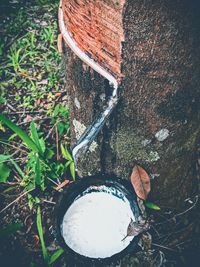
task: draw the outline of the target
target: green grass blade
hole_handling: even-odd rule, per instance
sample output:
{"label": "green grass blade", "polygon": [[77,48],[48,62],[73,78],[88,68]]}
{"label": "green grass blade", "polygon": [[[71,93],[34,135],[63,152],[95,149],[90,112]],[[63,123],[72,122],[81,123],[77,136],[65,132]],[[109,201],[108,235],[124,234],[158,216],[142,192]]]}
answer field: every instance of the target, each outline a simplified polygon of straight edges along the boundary
{"label": "green grass blade", "polygon": [[64,148],[64,147],[61,143],[61,151],[64,158],[70,161],[73,161],[73,158],[72,157],[66,148]]}
{"label": "green grass blade", "polygon": [[40,144],[39,136],[37,130],[35,123],[32,121],[30,125],[31,135],[34,142],[38,148],[41,154],[43,154],[43,150]]}
{"label": "green grass blade", "polygon": [[49,267],[49,257],[48,253],[44,240],[43,230],[42,227],[41,212],[40,206],[38,206],[37,211],[37,218],[36,222],[37,224],[37,228],[40,240],[42,251],[43,256],[44,260]]}
{"label": "green grass blade", "polygon": [[6,183],[9,177],[11,170],[5,163],[0,163],[0,183]]}
{"label": "green grass blade", "polygon": [[65,165],[66,170],[71,163],[70,161],[67,161]]}
{"label": "green grass blade", "polygon": [[38,147],[37,146],[27,134],[19,127],[15,124],[2,114],[0,114],[0,120],[4,123],[14,132],[20,137],[27,146],[27,147],[35,152],[40,152]]}
{"label": "green grass blade", "polygon": [[36,156],[35,159],[36,159],[35,170],[35,181],[36,185],[41,185],[42,181],[41,180],[41,168],[40,161],[38,156]]}
{"label": "green grass blade", "polygon": [[1,154],[0,157],[0,163],[4,163],[2,162],[9,160],[11,157],[11,155],[5,155]]}
{"label": "green grass blade", "polygon": [[73,180],[75,180],[75,164],[76,163],[72,162],[70,164],[70,172],[72,176]]}
{"label": "green grass blade", "polygon": [[17,163],[12,159],[10,159],[10,161],[14,166],[17,171],[22,178],[23,179],[25,180],[25,176],[23,172]]}
{"label": "green grass blade", "polygon": [[49,261],[49,265],[50,263],[51,265],[63,254],[64,250],[61,248],[59,249],[52,254]]}
{"label": "green grass blade", "polygon": [[146,207],[148,207],[150,209],[157,210],[158,211],[162,209],[157,205],[156,204],[151,202],[145,201],[144,203]]}

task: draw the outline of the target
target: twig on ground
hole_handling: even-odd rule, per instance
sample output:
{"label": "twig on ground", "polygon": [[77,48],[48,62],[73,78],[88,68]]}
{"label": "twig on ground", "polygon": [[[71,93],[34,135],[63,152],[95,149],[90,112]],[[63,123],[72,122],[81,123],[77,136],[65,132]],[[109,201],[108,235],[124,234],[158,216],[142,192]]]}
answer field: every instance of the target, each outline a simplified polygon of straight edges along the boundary
{"label": "twig on ground", "polygon": [[195,197],[195,201],[193,205],[191,207],[184,211],[178,214],[174,215],[175,218],[181,216],[185,214],[189,211],[195,207],[199,199],[199,197],[197,194]]}
{"label": "twig on ground", "polygon": [[[15,158],[15,160],[13,161],[17,162],[21,162],[25,159],[21,158]],[[7,163],[11,161],[9,159],[2,162],[6,163],[7,161]],[[16,154],[16,153],[15,152],[15,154]],[[12,155],[13,157],[13,154]]]}
{"label": "twig on ground", "polygon": [[48,133],[44,139],[44,140],[48,139],[52,132],[53,132],[54,128],[56,125],[55,123],[51,129],[50,129]]}
{"label": "twig on ground", "polygon": [[160,236],[160,234],[159,233],[153,225],[151,223],[151,227],[155,233],[156,233],[159,238]]}
{"label": "twig on ground", "polygon": [[37,121],[48,120],[52,118],[49,117],[45,117],[41,118],[34,118],[30,121],[27,121],[19,123],[18,122],[18,126],[30,123],[32,121],[36,122]]}
{"label": "twig on ground", "polygon": [[47,179],[53,183],[58,186],[60,184],[58,183],[51,179],[52,178],[47,177]]}
{"label": "twig on ground", "polygon": [[27,154],[27,151],[22,149],[23,148],[19,148],[22,146],[25,147],[21,144],[19,145],[19,144],[15,142],[14,143],[18,144],[19,146],[16,147],[16,146],[9,143],[5,142],[1,140],[0,139],[0,143],[1,143],[10,147],[11,147],[17,151],[17,152],[20,151],[25,154]]}
{"label": "twig on ground", "polygon": [[17,111],[15,112],[5,112],[3,113],[7,115],[11,115],[24,114],[24,115],[27,114],[38,114],[39,112],[39,114],[44,112],[46,111]]}
{"label": "twig on ground", "polygon": [[170,251],[177,252],[179,252],[177,250],[164,246],[159,244],[153,243],[152,244],[152,245],[157,247],[165,249]]}
{"label": "twig on ground", "polygon": [[44,202],[47,203],[54,205],[56,204],[56,202],[44,199],[40,199]]}
{"label": "twig on ground", "polygon": [[1,214],[3,212],[16,202],[24,196],[30,192],[34,190],[32,189],[31,189],[27,191],[22,194],[13,201],[10,203],[0,211]]}
{"label": "twig on ground", "polygon": [[6,103],[6,105],[8,108],[14,112],[18,111],[13,107],[13,106],[8,103]]}
{"label": "twig on ground", "polygon": [[14,186],[19,185],[19,182],[6,182],[6,184],[10,186]]}
{"label": "twig on ground", "polygon": [[176,218],[185,214],[194,208],[198,202],[199,198],[199,197],[197,194],[195,197],[195,201],[193,205],[184,211],[180,213],[176,214],[169,218],[165,218],[163,215],[159,214],[159,216],[164,218],[166,220],[163,222],[157,223],[154,225],[160,225],[164,224],[169,223],[174,219],[176,219]]}
{"label": "twig on ground", "polygon": [[175,245],[175,247],[178,247],[184,244],[191,242],[193,240],[187,240],[183,242],[181,242]]}

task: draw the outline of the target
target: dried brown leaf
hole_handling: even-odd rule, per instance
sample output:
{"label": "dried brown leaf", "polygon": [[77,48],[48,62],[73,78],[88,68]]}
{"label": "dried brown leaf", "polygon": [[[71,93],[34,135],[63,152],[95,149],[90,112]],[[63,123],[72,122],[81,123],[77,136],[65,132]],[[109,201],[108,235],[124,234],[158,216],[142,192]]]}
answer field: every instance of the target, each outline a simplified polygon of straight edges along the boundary
{"label": "dried brown leaf", "polygon": [[59,190],[70,183],[72,181],[68,180],[65,180],[54,189],[58,191]]}
{"label": "dried brown leaf", "polygon": [[131,217],[131,222],[129,224],[127,228],[127,232],[126,236],[121,240],[123,241],[129,236],[136,236],[143,232],[148,230],[150,227],[149,223],[147,221],[137,222],[133,221]]}
{"label": "dried brown leaf", "polygon": [[38,235],[36,233],[33,237],[35,245],[38,246],[40,240]]}
{"label": "dried brown leaf", "polygon": [[56,98],[57,97],[59,97],[63,94],[60,92],[59,92],[55,93]]}
{"label": "dried brown leaf", "polygon": [[141,167],[138,165],[136,165],[133,169],[131,176],[131,182],[138,197],[142,199],[142,200],[146,200],[149,192],[150,192],[151,188],[150,183],[150,178],[146,171]]}

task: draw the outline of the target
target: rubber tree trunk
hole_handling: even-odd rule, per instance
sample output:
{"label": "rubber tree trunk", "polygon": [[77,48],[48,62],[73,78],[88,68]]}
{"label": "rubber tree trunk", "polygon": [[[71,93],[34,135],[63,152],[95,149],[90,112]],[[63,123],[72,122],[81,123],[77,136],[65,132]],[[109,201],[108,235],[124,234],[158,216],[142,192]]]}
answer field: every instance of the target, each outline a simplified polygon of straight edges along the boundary
{"label": "rubber tree trunk", "polygon": [[[99,172],[113,173],[122,178],[129,179],[133,166],[138,164],[147,170],[152,179],[152,188],[150,199],[162,207],[173,207],[173,209],[181,209],[185,199],[196,193],[197,181],[194,171],[196,143],[200,133],[200,103],[200,9],[197,1],[159,0],[155,1],[126,0],[118,2],[123,3],[123,8],[120,12],[122,23],[121,25],[124,37],[121,52],[121,72],[123,77],[120,89],[120,102],[103,129],[86,154],[82,156],[78,166],[80,176],[95,174]],[[69,99],[71,114],[71,146],[73,147],[80,135],[84,130],[102,110],[111,92],[108,82],[81,61],[70,49],[66,48],[65,52],[66,72],[66,89]],[[107,6],[112,7],[114,1],[106,1]]]}

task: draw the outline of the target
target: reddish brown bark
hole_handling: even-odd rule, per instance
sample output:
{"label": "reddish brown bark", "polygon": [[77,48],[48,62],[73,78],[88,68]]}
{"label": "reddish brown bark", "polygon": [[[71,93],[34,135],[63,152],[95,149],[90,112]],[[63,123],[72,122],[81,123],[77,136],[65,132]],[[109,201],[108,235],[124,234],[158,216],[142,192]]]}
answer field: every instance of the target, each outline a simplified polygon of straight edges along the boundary
{"label": "reddish brown bark", "polygon": [[71,34],[81,50],[89,54],[92,58],[100,63],[104,68],[108,69],[111,73],[117,77],[121,77],[121,44],[124,38],[123,34],[122,19],[122,13],[125,0],[115,1],[117,0],[104,1],[82,0],[76,1],[78,0],[63,0],[64,19],[67,26],[68,30]]}

